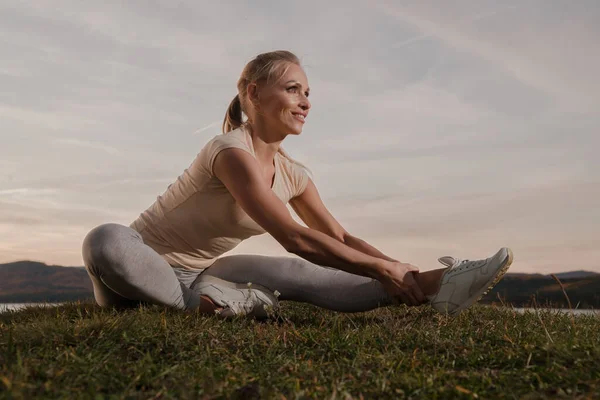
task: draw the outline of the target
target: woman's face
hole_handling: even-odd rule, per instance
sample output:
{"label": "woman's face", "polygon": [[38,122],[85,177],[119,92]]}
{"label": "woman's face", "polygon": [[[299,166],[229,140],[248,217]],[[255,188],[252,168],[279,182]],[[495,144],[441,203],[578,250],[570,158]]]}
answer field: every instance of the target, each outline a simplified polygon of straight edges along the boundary
{"label": "woman's face", "polygon": [[259,88],[257,101],[259,118],[271,129],[290,134],[300,134],[311,106],[308,98],[309,90],[307,77],[301,67],[291,62],[286,72],[279,81],[269,86]]}

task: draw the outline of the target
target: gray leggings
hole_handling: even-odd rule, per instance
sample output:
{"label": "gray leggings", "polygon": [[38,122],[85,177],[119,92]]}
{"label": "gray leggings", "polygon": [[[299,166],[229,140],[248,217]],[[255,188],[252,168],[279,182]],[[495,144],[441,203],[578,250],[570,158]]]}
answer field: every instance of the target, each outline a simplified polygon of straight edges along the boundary
{"label": "gray leggings", "polygon": [[379,281],[339,270],[320,266],[299,258],[252,255],[232,255],[219,258],[206,270],[191,271],[169,265],[156,251],[144,244],[141,236],[137,231],[125,226],[111,223],[97,226],[85,237],[82,250],[85,267],[92,281],[95,299],[100,306],[113,306],[119,308],[134,307],[140,303],[164,305],[183,310],[193,310],[199,306],[200,298],[193,287],[206,276],[213,276],[235,283],[253,282],[280,293],[279,299],[309,303],[327,309],[344,312],[360,312],[392,304],[392,300]]}

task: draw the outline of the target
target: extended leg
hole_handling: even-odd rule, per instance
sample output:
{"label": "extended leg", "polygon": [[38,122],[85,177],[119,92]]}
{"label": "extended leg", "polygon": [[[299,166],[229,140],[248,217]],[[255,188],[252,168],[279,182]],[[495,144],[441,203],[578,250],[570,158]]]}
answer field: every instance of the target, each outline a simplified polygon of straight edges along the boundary
{"label": "extended leg", "polygon": [[352,274],[339,270],[320,266],[299,258],[287,257],[278,257],[255,255],[233,255],[219,258],[216,262],[201,274],[191,286],[191,289],[206,276],[214,276],[231,282],[242,283],[252,282],[265,286],[273,291],[277,290],[280,294],[279,300],[289,300],[309,303],[314,305],[332,310],[346,312],[354,312],[367,311],[378,307],[390,305],[394,302],[378,281],[370,278]]}

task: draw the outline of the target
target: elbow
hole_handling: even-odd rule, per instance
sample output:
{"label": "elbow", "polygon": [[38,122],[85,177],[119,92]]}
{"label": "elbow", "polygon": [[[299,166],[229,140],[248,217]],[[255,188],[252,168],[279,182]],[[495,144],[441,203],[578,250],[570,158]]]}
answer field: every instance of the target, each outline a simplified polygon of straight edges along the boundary
{"label": "elbow", "polygon": [[342,243],[347,244],[348,238],[349,240],[352,236],[346,231],[343,231],[339,236],[338,240]]}

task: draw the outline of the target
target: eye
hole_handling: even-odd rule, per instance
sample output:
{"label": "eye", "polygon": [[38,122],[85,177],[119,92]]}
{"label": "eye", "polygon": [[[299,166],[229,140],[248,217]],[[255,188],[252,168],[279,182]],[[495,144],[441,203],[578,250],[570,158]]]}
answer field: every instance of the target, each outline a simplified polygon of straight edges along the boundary
{"label": "eye", "polygon": [[[293,86],[288,88],[285,90],[295,93],[298,91],[298,86]],[[309,98],[309,91],[306,91],[305,93],[305,97]]]}

